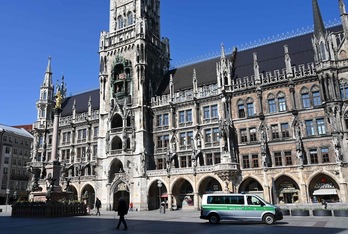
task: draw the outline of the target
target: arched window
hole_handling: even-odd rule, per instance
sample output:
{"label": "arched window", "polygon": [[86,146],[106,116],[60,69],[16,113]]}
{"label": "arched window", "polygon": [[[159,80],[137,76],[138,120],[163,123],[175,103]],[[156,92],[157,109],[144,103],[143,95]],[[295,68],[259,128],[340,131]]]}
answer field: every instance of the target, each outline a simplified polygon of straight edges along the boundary
{"label": "arched window", "polygon": [[283,92],[279,92],[277,96],[278,100],[278,106],[279,112],[282,112],[287,110],[286,103],[285,94]]}
{"label": "arched window", "polygon": [[302,88],[301,93],[300,91],[301,95],[302,107],[305,108],[309,108],[311,107],[310,102],[309,90],[306,88]]}
{"label": "arched window", "polygon": [[243,118],[247,117],[245,115],[245,109],[244,102],[243,100],[239,100],[237,103],[238,109],[238,116],[239,118]]}
{"label": "arched window", "polygon": [[118,23],[118,29],[122,29],[124,27],[124,23],[123,18],[122,16],[119,16],[117,21]]}
{"label": "arched window", "polygon": [[320,89],[319,86],[315,85],[314,85],[311,90],[312,94],[313,104],[313,106],[320,106],[322,104],[321,99]]}
{"label": "arched window", "polygon": [[134,23],[133,20],[133,13],[132,12],[128,12],[127,17],[127,26],[132,25]]}
{"label": "arched window", "polygon": [[276,101],[274,96],[273,94],[269,94],[267,98],[268,102],[268,107],[269,113],[276,113],[277,111],[276,105]]}
{"label": "arched window", "polygon": [[251,98],[247,98],[247,102],[246,100],[247,106],[247,113],[248,117],[254,116],[255,115],[254,104],[254,100]]}

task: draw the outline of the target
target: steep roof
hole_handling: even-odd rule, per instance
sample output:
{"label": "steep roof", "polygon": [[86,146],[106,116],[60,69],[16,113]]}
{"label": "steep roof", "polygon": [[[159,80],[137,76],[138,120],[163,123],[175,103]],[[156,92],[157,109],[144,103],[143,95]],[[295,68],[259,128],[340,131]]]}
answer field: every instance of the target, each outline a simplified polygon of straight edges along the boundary
{"label": "steep roof", "polygon": [[72,115],[72,111],[74,103],[74,100],[76,100],[76,111],[77,113],[86,112],[88,111],[88,105],[89,99],[91,96],[91,100],[92,110],[98,110],[99,108],[100,97],[99,94],[99,89],[94,90],[72,96],[66,98],[62,104],[62,116],[67,116]]}
{"label": "steep roof", "polygon": [[[313,36],[313,33],[308,33],[303,35],[297,36],[279,41],[249,49],[237,52],[235,63],[235,78],[249,77],[254,75],[253,64],[253,53],[257,53],[258,61],[260,69],[260,73],[273,72],[276,70],[280,71],[285,68],[285,60],[284,45],[288,45],[292,66],[306,65],[314,61],[314,54],[311,40]],[[192,89],[193,68],[196,70],[198,86],[207,85],[217,82],[216,77],[216,63],[220,61],[220,57],[212,59],[200,62],[183,67],[171,70],[164,79],[160,87],[160,93],[165,94],[169,94],[169,75],[173,73],[174,91]],[[342,31],[342,26],[335,26],[337,27],[330,28],[329,31],[337,32],[338,31]],[[230,53],[226,58],[230,59],[231,55]]]}
{"label": "steep roof", "polygon": [[6,132],[11,133],[11,134],[20,136],[29,138],[33,138],[33,136],[26,130],[22,128],[18,128],[5,125],[0,124],[0,132]]}

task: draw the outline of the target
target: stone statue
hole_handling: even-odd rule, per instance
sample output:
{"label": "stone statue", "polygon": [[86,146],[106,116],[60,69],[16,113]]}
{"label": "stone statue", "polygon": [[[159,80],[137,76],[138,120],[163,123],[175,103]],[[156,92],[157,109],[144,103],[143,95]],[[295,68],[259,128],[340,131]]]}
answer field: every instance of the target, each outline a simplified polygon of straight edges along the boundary
{"label": "stone statue", "polygon": [[56,102],[55,109],[61,109],[62,99],[63,99],[61,93],[59,89],[56,95]]}

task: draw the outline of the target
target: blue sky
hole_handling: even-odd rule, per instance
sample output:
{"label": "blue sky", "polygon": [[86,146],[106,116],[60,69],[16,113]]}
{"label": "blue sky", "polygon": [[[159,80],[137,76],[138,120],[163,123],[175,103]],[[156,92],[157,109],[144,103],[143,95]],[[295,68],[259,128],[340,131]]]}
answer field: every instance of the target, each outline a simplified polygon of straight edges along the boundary
{"label": "blue sky", "polygon": [[[47,66],[48,56],[52,56],[52,67],[54,83],[64,75],[68,90],[68,94],[74,94],[98,88],[98,77],[99,59],[98,55],[99,35],[101,31],[108,30],[109,10],[109,0],[51,0],[47,1],[31,0],[1,0],[0,5],[0,101],[0,124],[13,125],[31,124],[36,120],[37,112],[35,104],[39,97],[39,88],[43,81],[45,70]],[[177,65],[209,57],[219,52],[221,43],[228,49],[266,38],[292,32],[313,26],[312,0],[269,0],[265,1],[255,0],[244,1],[224,0],[161,0],[161,36],[170,38],[172,64]],[[318,0],[324,21],[328,23],[339,19],[338,0]]]}

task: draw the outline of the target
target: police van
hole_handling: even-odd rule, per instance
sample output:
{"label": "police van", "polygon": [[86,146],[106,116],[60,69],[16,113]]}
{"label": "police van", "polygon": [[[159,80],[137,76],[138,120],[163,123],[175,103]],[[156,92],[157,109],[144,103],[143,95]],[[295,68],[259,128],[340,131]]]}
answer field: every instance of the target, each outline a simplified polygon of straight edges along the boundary
{"label": "police van", "polygon": [[259,221],[263,222],[267,224],[273,224],[275,221],[283,219],[283,215],[280,208],[272,204],[268,203],[258,196],[253,194],[204,194],[202,198],[201,214],[199,218],[207,220],[212,224],[216,224],[220,222],[220,220],[252,221]]}

